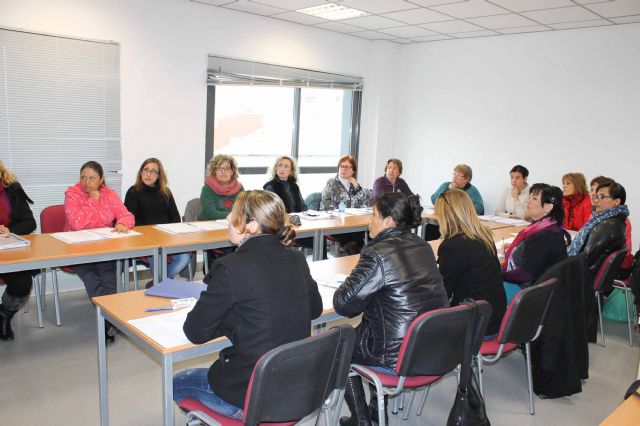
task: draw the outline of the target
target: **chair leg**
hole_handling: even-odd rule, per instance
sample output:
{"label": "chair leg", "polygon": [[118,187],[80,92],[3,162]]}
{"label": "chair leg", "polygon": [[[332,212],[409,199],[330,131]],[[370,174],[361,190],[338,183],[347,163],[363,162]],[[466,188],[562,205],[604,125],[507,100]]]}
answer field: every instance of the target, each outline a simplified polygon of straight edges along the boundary
{"label": "chair leg", "polygon": [[188,264],[188,268],[189,280],[192,281],[194,280],[194,269],[190,259]]}
{"label": "chair leg", "polygon": [[[43,314],[46,308],[45,302],[46,286],[46,270],[45,268],[45,273],[42,278],[40,288],[40,299],[41,303],[40,307],[41,311]],[[52,275],[56,269],[54,268],[53,268],[49,270],[52,271]]]}
{"label": "chair leg", "polygon": [[480,392],[482,397],[484,398],[483,376],[483,361],[482,356],[483,355],[479,354],[476,356],[477,362],[477,375],[479,387]]}
{"label": "chair leg", "polygon": [[624,291],[625,299],[625,306],[627,315],[627,319],[629,338],[629,346],[633,346],[632,336],[632,332],[631,319],[629,305],[629,299],[628,295],[629,291],[626,287],[623,291]]}
{"label": "chair leg", "polygon": [[209,266],[208,258],[208,254],[206,250],[204,251],[203,252],[203,263],[204,263],[203,267],[205,275],[208,274]]}
{"label": "chair leg", "polygon": [[417,416],[419,416],[421,415],[423,410],[426,403],[427,398],[430,390],[431,385],[427,385],[423,394],[418,411],[417,412]]}
{"label": "chair leg", "polygon": [[46,275],[46,268],[36,277],[35,276],[33,280],[35,299],[36,297],[36,307],[38,320],[38,324],[39,328],[44,328],[42,308],[41,294],[40,290],[42,279],[42,277]]}
{"label": "chair leg", "polygon": [[406,410],[404,410],[403,420],[407,420],[409,416],[410,411],[412,407],[416,392],[414,388],[410,392],[410,397],[408,407],[407,405]]}
{"label": "chair leg", "polygon": [[138,279],[137,266],[137,260],[138,259],[134,258],[132,260],[132,266],[134,281],[134,290],[136,290],[137,291],[139,287]]}
{"label": "chair leg", "polygon": [[525,345],[525,354],[527,374],[527,380],[529,396],[529,402],[530,414],[535,415],[533,394],[532,379],[531,355],[530,350],[530,344],[528,341]]}
{"label": "chair leg", "polygon": [[56,325],[59,326],[61,325],[61,321],[59,301],[59,290],[57,276],[57,272],[54,272],[52,276],[52,281],[54,301],[54,305],[56,318]]}
{"label": "chair leg", "polygon": [[601,305],[600,294],[596,290],[595,297],[596,295],[598,313],[599,325],[601,337],[601,346],[605,348],[605,340],[604,335],[603,322]]}
{"label": "chair leg", "polygon": [[378,416],[378,422],[379,426],[386,426],[385,412],[386,410],[384,399],[385,399],[384,390],[383,388],[379,388],[378,390],[377,388],[377,394]]}

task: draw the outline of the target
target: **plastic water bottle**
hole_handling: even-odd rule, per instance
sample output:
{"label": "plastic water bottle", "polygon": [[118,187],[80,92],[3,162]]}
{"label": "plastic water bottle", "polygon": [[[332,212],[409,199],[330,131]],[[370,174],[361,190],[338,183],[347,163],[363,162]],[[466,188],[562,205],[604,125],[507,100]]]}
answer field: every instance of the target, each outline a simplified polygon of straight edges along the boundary
{"label": "plastic water bottle", "polygon": [[345,215],[346,209],[346,203],[344,199],[341,199],[341,200],[338,207],[339,216],[342,217]]}

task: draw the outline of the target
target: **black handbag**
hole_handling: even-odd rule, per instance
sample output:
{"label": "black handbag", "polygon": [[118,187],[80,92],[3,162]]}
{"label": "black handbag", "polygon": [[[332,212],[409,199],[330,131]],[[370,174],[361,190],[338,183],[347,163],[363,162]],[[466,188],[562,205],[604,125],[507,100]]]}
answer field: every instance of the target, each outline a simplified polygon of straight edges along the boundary
{"label": "black handbag", "polygon": [[490,422],[486,414],[484,401],[479,389],[476,378],[472,371],[471,365],[472,355],[472,348],[475,325],[477,321],[477,306],[474,301],[464,302],[470,307],[472,312],[471,317],[468,323],[465,338],[465,345],[463,353],[463,361],[461,365],[461,376],[455,399],[447,421],[447,426],[490,426]]}

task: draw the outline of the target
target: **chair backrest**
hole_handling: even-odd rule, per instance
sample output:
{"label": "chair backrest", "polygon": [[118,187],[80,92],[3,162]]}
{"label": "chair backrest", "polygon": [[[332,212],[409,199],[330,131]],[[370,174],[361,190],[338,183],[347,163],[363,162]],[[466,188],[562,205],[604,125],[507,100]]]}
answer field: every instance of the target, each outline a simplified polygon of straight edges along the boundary
{"label": "chair backrest", "polygon": [[521,344],[529,342],[535,338],[543,324],[548,305],[557,281],[556,277],[524,289],[517,293],[508,306],[502,321],[497,339],[500,344],[511,343]]}
{"label": "chair backrest", "polygon": [[298,421],[321,407],[327,392],[327,385],[330,379],[340,347],[341,329],[333,328],[324,333],[305,339],[279,346],[265,354],[256,364],[248,387],[244,410],[244,424],[250,426],[255,426],[261,423]]}
{"label": "chair backrest", "polygon": [[606,292],[612,289],[614,280],[618,273],[628,251],[627,247],[613,252],[608,255],[598,270],[593,282],[593,291]]}
{"label": "chair backrest", "polygon": [[42,233],[50,233],[61,232],[65,230],[66,220],[64,205],[55,205],[44,208],[41,212],[40,217],[40,224]]}
{"label": "chair backrest", "polygon": [[183,219],[185,222],[194,221],[198,221],[200,218],[202,212],[202,208],[201,203],[199,198],[194,198],[187,202]]}
{"label": "chair backrest", "polygon": [[340,390],[345,388],[350,369],[352,358],[356,334],[354,329],[351,325],[345,324],[337,327],[340,332],[340,337],[336,361],[331,375],[328,382],[326,391],[323,399],[328,398],[332,391],[338,389]]}
{"label": "chair backrest", "polygon": [[320,192],[315,192],[311,193],[306,197],[305,202],[308,208],[312,210],[320,210],[321,206],[322,193]]}
{"label": "chair backrest", "polygon": [[471,317],[471,309],[466,305],[460,305],[455,307],[432,310],[418,316],[411,324],[403,340],[398,356],[396,371],[401,376],[424,375],[442,375],[451,371],[462,362],[467,324]]}

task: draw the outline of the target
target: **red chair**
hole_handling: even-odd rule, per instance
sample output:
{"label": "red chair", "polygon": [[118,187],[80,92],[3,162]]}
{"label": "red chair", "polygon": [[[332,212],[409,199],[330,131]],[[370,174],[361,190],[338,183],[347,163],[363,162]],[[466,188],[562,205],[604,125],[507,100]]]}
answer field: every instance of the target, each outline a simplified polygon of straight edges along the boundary
{"label": "red chair", "polygon": [[178,403],[181,408],[188,411],[187,418],[187,425],[203,424],[208,425],[241,426],[239,425],[256,426],[262,423],[277,423],[281,426],[291,426],[312,413],[318,411],[322,406],[337,365],[341,335],[341,328],[332,328],[326,332],[309,338],[282,345],[268,352],[258,360],[254,368],[246,395],[242,420],[236,420],[217,413],[195,399],[188,398]]}
{"label": "red chair", "polygon": [[[417,414],[420,416],[431,385],[462,363],[467,327],[472,311],[467,305],[460,305],[455,307],[433,310],[418,316],[411,324],[403,340],[396,365],[396,374],[386,374],[362,365],[352,364],[352,371],[360,375],[362,379],[375,386],[377,390],[378,417],[380,426],[386,426],[384,396],[400,396],[406,389],[411,391],[409,404],[405,412],[404,419],[407,420],[417,389],[425,389]],[[479,322],[486,328],[491,312],[491,306],[485,301],[478,301]],[[476,329],[477,334],[483,335],[485,331]]]}
{"label": "red chair", "polygon": [[[41,211],[40,220],[41,234],[49,233],[62,232],[65,230],[66,218],[64,209],[64,205],[56,205],[47,207]],[[57,268],[51,268],[56,319],[56,325],[61,326],[61,320],[59,302],[59,293],[57,275]],[[41,302],[40,309],[44,312],[45,305],[44,298],[46,291],[46,277],[47,269],[43,269],[41,276]],[[64,266],[59,268],[68,273],[74,273],[73,267]]]}
{"label": "red chair", "polygon": [[480,390],[484,396],[482,374],[483,364],[496,362],[505,354],[515,350],[523,344],[525,345],[525,357],[529,396],[530,414],[535,414],[534,408],[530,348],[530,342],[534,341],[540,334],[543,328],[545,316],[557,279],[553,278],[539,284],[524,289],[517,293],[508,306],[502,320],[498,335],[491,340],[483,341],[480,347],[480,351],[477,357],[478,365],[477,371]]}
{"label": "red chair", "polygon": [[619,272],[621,266],[627,253],[628,249],[624,248],[613,252],[608,255],[598,270],[593,282],[593,288],[595,295],[597,304],[599,324],[601,339],[601,346],[605,348],[605,343],[603,323],[601,301],[601,294],[609,294],[612,290],[614,286],[614,282],[615,278]]}

